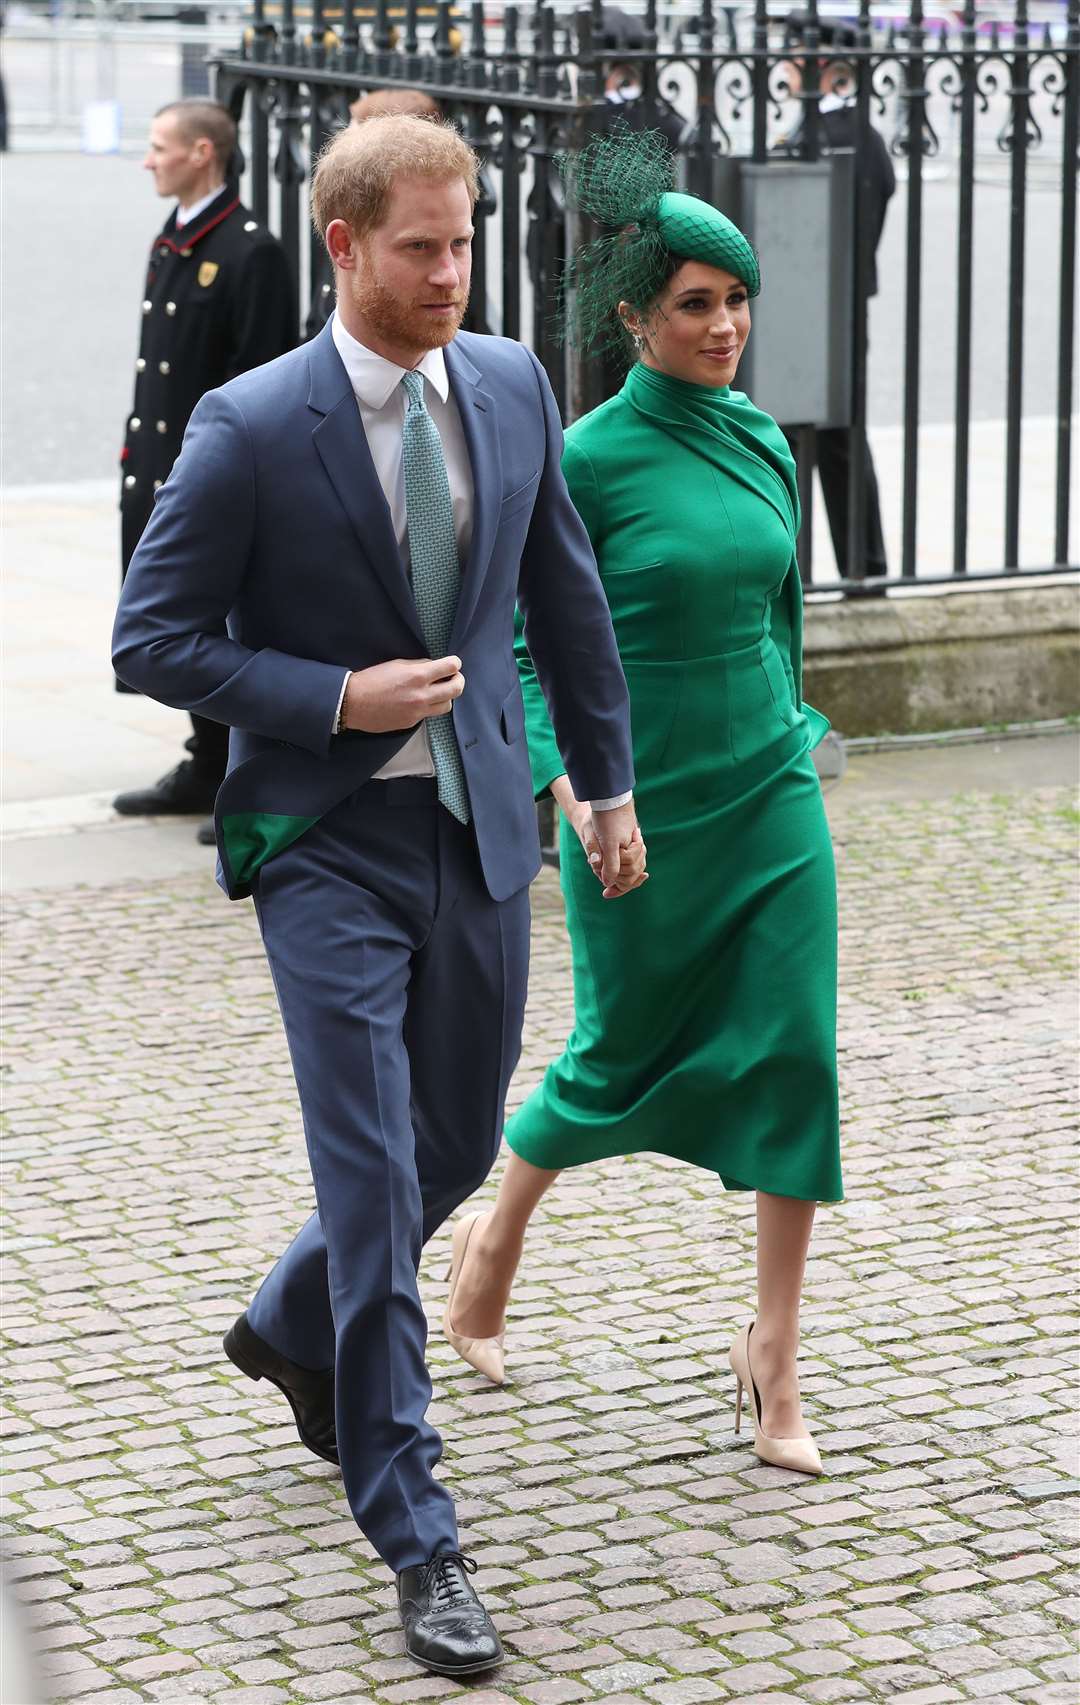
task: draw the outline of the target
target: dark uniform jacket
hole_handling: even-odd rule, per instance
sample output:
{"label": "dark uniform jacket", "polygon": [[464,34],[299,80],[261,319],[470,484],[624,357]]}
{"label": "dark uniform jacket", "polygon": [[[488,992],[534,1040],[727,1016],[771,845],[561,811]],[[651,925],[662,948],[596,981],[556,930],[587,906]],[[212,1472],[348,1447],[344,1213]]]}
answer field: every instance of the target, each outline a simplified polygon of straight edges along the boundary
{"label": "dark uniform jacket", "polygon": [[[886,145],[880,133],[870,125],[862,142],[866,154],[858,163],[858,169],[866,169],[868,178],[869,267],[868,296],[876,295],[878,288],[876,253],[883,229],[888,203],[896,188],[895,171]],[[860,151],[857,109],[852,104],[818,113],[819,141],[822,153],[844,150]],[[783,153],[799,154],[804,129],[800,125],[783,144]]]}
{"label": "dark uniform jacket", "polygon": [[651,103],[641,95],[627,100],[606,96],[601,122],[604,129],[609,130],[621,119],[633,131],[656,130],[662,133],[671,151],[675,153],[678,149],[683,132],[687,127],[673,107],[657,92]]}
{"label": "dark uniform jacket", "polygon": [[297,306],[286,257],[278,241],[240,204],[234,184],[227,184],[213,202],[178,231],[174,212],[152,246],[145,285],[133,407],[127,423],[121,461],[122,566],[125,572],[153,507],[155,495],[176,461],[191,412],[204,393],[296,346]]}
{"label": "dark uniform jacket", "polygon": [[[873,126],[868,126],[864,139],[865,159],[858,164],[866,168],[868,180],[869,266],[868,295],[876,295],[878,288],[876,253],[884,225],[888,203],[896,188],[895,172],[885,141]],[[856,149],[858,129],[855,106],[846,106],[820,114],[824,144],[828,150]]]}

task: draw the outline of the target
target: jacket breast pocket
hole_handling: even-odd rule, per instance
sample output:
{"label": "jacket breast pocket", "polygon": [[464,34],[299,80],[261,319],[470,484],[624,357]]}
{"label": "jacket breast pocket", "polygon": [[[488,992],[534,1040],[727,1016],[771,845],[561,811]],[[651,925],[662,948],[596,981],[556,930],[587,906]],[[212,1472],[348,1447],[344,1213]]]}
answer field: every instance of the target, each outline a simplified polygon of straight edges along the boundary
{"label": "jacket breast pocket", "polygon": [[534,501],[540,478],[539,471],[526,482],[502,499],[499,517],[500,526]]}

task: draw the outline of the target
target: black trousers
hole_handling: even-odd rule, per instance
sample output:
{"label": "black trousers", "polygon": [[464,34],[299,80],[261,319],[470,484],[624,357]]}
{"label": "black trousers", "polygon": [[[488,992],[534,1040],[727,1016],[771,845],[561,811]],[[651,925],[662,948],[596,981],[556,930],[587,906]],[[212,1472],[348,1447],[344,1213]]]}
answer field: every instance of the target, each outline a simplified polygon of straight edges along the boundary
{"label": "black trousers", "polygon": [[[816,432],[817,467],[822,488],[837,567],[841,578],[848,578],[850,573],[848,545],[848,511],[853,469],[850,432],[843,428],[822,428]],[[861,455],[857,447],[854,463],[856,477],[863,479],[865,491],[865,575],[870,578],[887,575],[886,553],[881,520],[879,492],[870,446],[864,431],[861,435]],[[793,432],[787,435],[793,453],[798,457],[798,436]]]}
{"label": "black trousers", "polygon": [[205,775],[208,781],[218,786],[224,778],[228,756],[229,729],[227,725],[189,713],[194,733],[185,743],[186,750],[190,753],[196,768]]}

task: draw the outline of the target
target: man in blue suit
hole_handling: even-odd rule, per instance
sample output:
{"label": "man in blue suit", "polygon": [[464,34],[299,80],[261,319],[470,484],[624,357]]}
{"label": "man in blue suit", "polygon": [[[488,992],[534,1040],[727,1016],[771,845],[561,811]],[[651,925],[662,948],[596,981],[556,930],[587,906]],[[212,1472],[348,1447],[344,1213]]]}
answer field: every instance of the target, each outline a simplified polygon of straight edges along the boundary
{"label": "man in blue suit", "polygon": [[416,1272],[423,1242],[486,1177],[499,1145],[507,1084],[518,1057],[527,974],[530,882],[539,867],[539,847],[512,642],[516,602],[576,796],[593,801],[596,870],[613,900],[644,881],[644,847],[634,818],[628,698],[595,560],[560,473],[561,430],[551,390],[533,354],[511,341],[457,333],[468,296],[477,159],[450,127],[418,118],[388,117],[340,133],[322,156],[313,181],[313,213],[334,265],[338,311],[315,341],[203,397],[127,574],[113,638],[116,673],[145,694],[231,725],[230,768],[215,806],[220,880],[232,898],[253,894],[294,1063],[318,1207],[226,1338],[226,1352],[251,1378],[272,1380],[290,1401],[304,1443],[340,1466],[355,1519],[396,1575],[408,1653],[436,1673],[467,1675],[500,1660],[499,1638],[470,1584],[449,1493],[433,1476],[441,1441],[425,1416],[431,1393]]}

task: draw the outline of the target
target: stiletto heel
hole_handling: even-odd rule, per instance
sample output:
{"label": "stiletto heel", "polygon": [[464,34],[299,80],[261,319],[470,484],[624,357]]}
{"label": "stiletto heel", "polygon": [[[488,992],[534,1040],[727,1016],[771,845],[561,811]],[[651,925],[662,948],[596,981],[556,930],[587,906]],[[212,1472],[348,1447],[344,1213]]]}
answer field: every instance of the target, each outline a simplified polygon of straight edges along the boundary
{"label": "stiletto heel", "polygon": [[820,1456],[814,1441],[811,1437],[778,1439],[764,1434],[761,1425],[762,1406],[759,1393],[751,1373],[749,1357],[749,1341],[753,1323],[739,1333],[729,1352],[729,1363],[738,1381],[735,1433],[740,1431],[743,1392],[745,1388],[750,1400],[749,1408],[754,1432],[754,1449],[759,1459],[767,1463],[809,1475],[820,1475],[823,1471]]}
{"label": "stiletto heel", "polygon": [[734,1430],[737,1435],[741,1432],[741,1423],[743,1392],[743,1385],[736,1374],[737,1384],[736,1413]]}
{"label": "stiletto heel", "polygon": [[497,1385],[504,1384],[505,1372],[502,1332],[491,1338],[470,1338],[455,1331],[452,1324],[452,1314],[454,1297],[472,1233],[483,1214],[478,1212],[458,1221],[454,1228],[452,1240],[452,1260],[447,1276],[449,1287],[442,1323],[443,1335],[462,1359]]}

